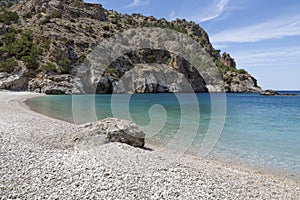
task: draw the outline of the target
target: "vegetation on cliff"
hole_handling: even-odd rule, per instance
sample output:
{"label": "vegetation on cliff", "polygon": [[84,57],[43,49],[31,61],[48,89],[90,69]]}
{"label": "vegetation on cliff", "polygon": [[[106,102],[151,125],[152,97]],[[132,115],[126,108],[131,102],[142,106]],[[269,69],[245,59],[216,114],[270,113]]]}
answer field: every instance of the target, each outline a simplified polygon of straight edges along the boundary
{"label": "vegetation on cliff", "polygon": [[84,3],[82,0],[64,0],[60,1],[48,0],[21,0],[16,4],[12,5],[13,0],[9,0],[0,4],[1,8],[0,13],[0,37],[1,41],[0,46],[0,72],[4,72],[11,73],[15,70],[19,69],[21,64],[25,65],[28,70],[33,74],[48,74],[52,75],[59,74],[72,74],[76,69],[84,60],[87,54],[104,39],[128,29],[142,27],[157,27],[169,29],[188,35],[204,48],[211,56],[214,60],[216,65],[222,74],[224,79],[229,85],[233,84],[233,72],[236,74],[246,74],[250,76],[245,70],[238,70],[234,61],[229,54],[224,53],[220,56],[220,50],[215,50],[210,43],[207,33],[198,25],[193,22],[178,19],[170,22],[164,19],[157,19],[152,16],[148,17],[138,14],[126,15],[122,15],[112,10],[105,10],[101,5]]}

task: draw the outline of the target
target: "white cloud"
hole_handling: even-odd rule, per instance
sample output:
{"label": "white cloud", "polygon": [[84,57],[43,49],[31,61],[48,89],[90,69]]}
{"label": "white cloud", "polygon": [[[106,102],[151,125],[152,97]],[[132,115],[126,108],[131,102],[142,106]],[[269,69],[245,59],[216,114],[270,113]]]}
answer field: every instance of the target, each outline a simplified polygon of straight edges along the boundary
{"label": "white cloud", "polygon": [[176,19],[175,15],[175,11],[172,11],[169,16],[169,17],[172,21],[175,17]]}
{"label": "white cloud", "polygon": [[241,51],[237,52],[232,52],[232,55],[234,55],[236,62],[237,60],[238,66],[256,66],[254,67],[262,66],[266,67],[267,66],[282,65],[282,67],[287,67],[290,65],[296,65],[298,66],[300,59],[299,60],[300,51],[300,47],[286,47],[282,48],[278,48],[254,50]]}
{"label": "white cloud", "polygon": [[142,6],[146,5],[150,3],[150,0],[134,0],[134,1],[125,7],[125,8],[129,8],[138,6]]}
{"label": "white cloud", "polygon": [[99,4],[100,3],[99,0],[84,0],[84,2],[91,3]]}
{"label": "white cloud", "polygon": [[[172,11],[169,17],[170,17],[171,20],[178,18],[185,18],[185,19],[194,21],[199,23],[211,20],[216,18],[222,15],[226,9],[227,4],[228,6],[229,0],[219,0],[217,4],[210,5],[209,7],[198,11],[199,14],[198,15],[188,16],[189,15],[183,16],[177,16],[175,12],[176,11]],[[216,1],[211,1],[214,2]]]}
{"label": "white cloud", "polygon": [[224,11],[226,7],[226,6],[229,2],[229,0],[220,0],[215,9],[215,6],[212,11],[211,9],[210,12],[211,14],[208,15],[200,18],[196,21],[200,22],[203,22],[211,20],[216,18],[220,16]]}
{"label": "white cloud", "polygon": [[274,39],[283,38],[289,36],[295,36],[300,35],[300,14],[295,16],[291,16],[275,19],[254,25],[246,27],[227,30],[211,36],[211,41],[214,43],[239,42],[241,43],[244,42],[256,42],[268,39]]}

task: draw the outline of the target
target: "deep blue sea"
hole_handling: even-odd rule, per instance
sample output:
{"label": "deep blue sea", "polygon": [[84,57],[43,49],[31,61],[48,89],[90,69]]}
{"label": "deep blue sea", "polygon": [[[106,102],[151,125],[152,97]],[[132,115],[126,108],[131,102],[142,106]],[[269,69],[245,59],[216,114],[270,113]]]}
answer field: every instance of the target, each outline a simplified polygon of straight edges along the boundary
{"label": "deep blue sea", "polygon": [[162,147],[171,148],[177,147],[179,151],[184,151],[201,156],[209,152],[208,157],[275,174],[299,180],[300,175],[300,91],[288,91],[288,93],[295,93],[299,96],[261,96],[257,94],[151,94],[125,95],[92,95],[44,96],[27,100],[26,103],[31,109],[49,116],[72,122],[81,123],[103,119],[107,117],[116,117],[131,120],[145,129],[147,141]]}

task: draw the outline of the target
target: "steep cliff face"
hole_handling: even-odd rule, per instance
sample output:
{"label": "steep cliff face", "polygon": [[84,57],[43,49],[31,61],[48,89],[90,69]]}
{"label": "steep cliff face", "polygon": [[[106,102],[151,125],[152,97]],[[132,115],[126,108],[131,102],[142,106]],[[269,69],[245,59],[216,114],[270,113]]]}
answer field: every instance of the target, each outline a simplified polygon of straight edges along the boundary
{"label": "steep cliff face", "polygon": [[[98,4],[91,4],[78,0],[20,0],[16,5],[2,9],[0,15],[0,54],[0,88],[62,94],[88,92],[75,76],[86,57],[92,50],[104,40],[131,28],[148,27],[155,27],[173,30],[187,35],[199,44],[210,56],[214,60],[224,79],[225,83],[224,87],[226,92],[257,92],[261,90],[252,76],[246,72],[237,70],[234,60],[227,54],[220,55],[219,51],[213,48],[205,31],[199,26],[193,22],[178,19],[170,22],[164,19],[157,19],[151,16],[147,17],[139,14],[127,15],[122,15],[114,11],[108,11]],[[159,62],[159,57],[155,54],[170,54],[166,62],[161,62],[165,66],[159,74],[172,72],[167,67],[175,68],[181,75],[176,78],[182,77],[187,78],[195,92],[218,91],[222,91],[222,86],[218,83],[213,86],[206,87],[202,77],[208,79],[210,71],[199,74],[185,69],[198,66],[192,66],[187,62],[181,65],[177,65],[169,61],[177,57],[169,52],[150,51],[150,55],[139,57],[139,63],[132,62],[133,58],[125,55],[126,60],[115,65],[111,63],[111,72],[106,71],[103,77],[97,77],[97,92],[101,93],[112,92],[115,84],[119,82],[122,77],[122,69],[138,64],[141,68],[140,73],[146,75],[149,71],[149,63]],[[185,92],[179,88],[185,83],[177,83],[159,79],[169,86],[176,85],[177,90],[167,89],[163,90],[161,85],[150,86],[145,83],[150,81],[149,76],[144,82],[144,89],[131,88],[130,92]],[[139,83],[143,85],[143,81],[139,78]],[[151,62],[146,60],[155,57]],[[126,73],[127,78],[131,77]],[[2,7],[7,7],[3,3]]]}

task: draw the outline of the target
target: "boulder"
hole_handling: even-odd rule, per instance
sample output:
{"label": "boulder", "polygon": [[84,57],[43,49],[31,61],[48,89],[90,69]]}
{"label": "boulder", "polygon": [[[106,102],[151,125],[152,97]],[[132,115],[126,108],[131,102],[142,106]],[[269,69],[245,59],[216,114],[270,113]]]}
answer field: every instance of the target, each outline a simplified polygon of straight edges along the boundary
{"label": "boulder", "polygon": [[21,67],[10,74],[3,72],[5,73],[0,73],[0,89],[10,90],[17,91],[25,90],[27,87],[28,82],[29,78],[28,75],[28,71],[25,67]]}
{"label": "boulder", "polygon": [[93,146],[111,142],[116,142],[125,143],[132,146],[141,148],[144,147],[145,141],[145,135],[143,131],[139,129],[137,125],[132,122],[115,118],[108,118],[103,120],[86,124],[80,125],[79,129],[79,133],[75,139],[76,141],[87,146]]}

